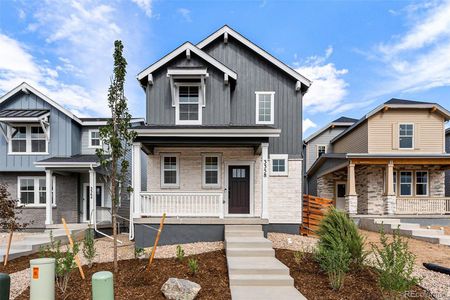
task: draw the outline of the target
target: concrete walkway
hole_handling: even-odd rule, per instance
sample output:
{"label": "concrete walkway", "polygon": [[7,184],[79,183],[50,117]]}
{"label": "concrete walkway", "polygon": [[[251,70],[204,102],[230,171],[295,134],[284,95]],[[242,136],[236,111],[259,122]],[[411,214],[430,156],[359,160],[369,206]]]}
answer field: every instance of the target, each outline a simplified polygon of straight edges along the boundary
{"label": "concrete walkway", "polygon": [[261,225],[225,225],[225,243],[232,300],[243,300],[252,299],[267,300],[271,299],[282,300],[295,300],[306,299],[294,286],[294,280],[289,274],[289,268],[275,258],[275,252],[272,246],[272,242],[264,238]]}
{"label": "concrete walkway", "polygon": [[432,229],[422,228],[420,224],[410,223],[403,223],[400,219],[396,219],[386,218],[387,219],[376,218],[374,219],[369,218],[365,219],[361,219],[359,224],[359,228],[371,231],[379,232],[381,227],[383,227],[384,231],[389,234],[393,234],[394,230],[399,229],[400,235],[401,235],[428,242],[436,244],[440,244],[450,246],[450,236],[444,234],[444,230],[440,229]]}

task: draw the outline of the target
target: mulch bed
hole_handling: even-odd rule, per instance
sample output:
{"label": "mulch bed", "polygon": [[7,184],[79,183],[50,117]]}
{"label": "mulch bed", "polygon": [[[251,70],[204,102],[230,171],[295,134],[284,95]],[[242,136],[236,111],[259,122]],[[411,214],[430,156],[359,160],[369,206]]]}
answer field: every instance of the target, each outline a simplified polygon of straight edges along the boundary
{"label": "mulch bed", "polygon": [[0,263],[0,273],[6,273],[11,274],[19,271],[24,270],[30,267],[30,260],[32,259],[39,258],[39,253],[35,253],[30,255],[19,257],[12,260],[8,260],[7,266],[5,267],[3,262]]}
{"label": "mulch bed", "polygon": [[[377,283],[377,276],[373,270],[368,268],[355,272],[350,272],[345,278],[344,284],[340,291],[333,291],[329,285],[327,275],[321,272],[319,264],[313,259],[312,255],[306,255],[306,256],[300,267],[294,262],[294,251],[281,249],[276,249],[276,258],[289,267],[290,271],[290,275],[294,278],[295,287],[309,300],[320,299],[340,300],[345,299],[362,299],[366,300],[379,299],[386,299]],[[404,299],[432,299],[427,296],[427,292],[417,285]]]}
{"label": "mulch bed", "polygon": [[[189,280],[200,284],[201,289],[196,299],[231,299],[229,287],[227,266],[225,253],[223,250],[189,256],[198,260],[199,268],[198,273],[193,276],[189,274],[189,269],[187,265],[187,258],[182,262],[178,262],[175,258],[163,259],[155,259],[152,264],[150,272],[145,271],[148,260],[140,260],[136,259],[119,261],[119,272],[115,279],[114,290],[115,288],[115,299],[166,299],[160,290],[165,281],[170,277],[174,277]],[[94,264],[90,270],[85,266],[83,267],[86,276],[86,280],[82,281],[77,269],[74,270],[64,298],[58,291],[57,299],[76,300],[87,299],[91,299],[92,295],[91,286],[91,278],[94,273],[100,271],[113,271],[113,263],[101,263],[99,264]],[[29,289],[26,289],[17,299],[29,299]]]}

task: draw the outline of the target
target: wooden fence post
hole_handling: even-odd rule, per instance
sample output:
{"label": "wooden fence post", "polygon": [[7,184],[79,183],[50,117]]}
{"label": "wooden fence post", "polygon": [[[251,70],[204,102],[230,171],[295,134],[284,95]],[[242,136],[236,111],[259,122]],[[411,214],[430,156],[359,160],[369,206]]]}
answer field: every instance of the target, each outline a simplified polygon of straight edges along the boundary
{"label": "wooden fence post", "polygon": [[163,229],[164,223],[166,216],[166,214],[164,213],[161,219],[160,224],[156,238],[154,246],[153,246],[151,255],[149,261],[147,269],[149,270],[152,262],[153,261],[157,246],[159,241],[160,235]]}
{"label": "wooden fence post", "polygon": [[[67,236],[68,237],[70,246],[72,251],[73,251],[74,244],[70,233],[65,220],[66,219],[62,218],[62,222]],[[84,272],[83,270],[77,253],[75,256],[75,261],[77,265],[81,276],[84,281],[85,278]]]}

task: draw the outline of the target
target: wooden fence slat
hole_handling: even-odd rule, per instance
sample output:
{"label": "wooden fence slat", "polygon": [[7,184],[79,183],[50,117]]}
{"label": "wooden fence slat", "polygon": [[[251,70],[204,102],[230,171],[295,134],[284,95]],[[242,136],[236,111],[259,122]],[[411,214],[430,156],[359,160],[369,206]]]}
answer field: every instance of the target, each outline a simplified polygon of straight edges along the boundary
{"label": "wooden fence slat", "polygon": [[334,205],[334,201],[330,199],[315,197],[317,196],[305,195],[303,197],[302,222],[302,226],[300,230],[301,234],[306,236],[311,235],[315,235],[314,231],[316,231],[319,227],[320,221],[322,220],[328,209],[330,207]]}

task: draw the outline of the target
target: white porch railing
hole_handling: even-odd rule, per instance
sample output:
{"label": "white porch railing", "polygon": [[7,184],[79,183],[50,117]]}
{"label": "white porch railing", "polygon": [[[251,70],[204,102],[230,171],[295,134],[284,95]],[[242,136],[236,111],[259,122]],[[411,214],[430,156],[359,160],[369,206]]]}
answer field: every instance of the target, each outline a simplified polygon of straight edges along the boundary
{"label": "white porch railing", "polygon": [[141,192],[141,216],[161,216],[164,212],[168,216],[203,217],[218,217],[223,218],[224,214],[223,193],[191,192]]}
{"label": "white porch railing", "polygon": [[450,214],[450,198],[435,198],[432,197],[428,198],[397,198],[396,203],[396,213],[399,214]]}

